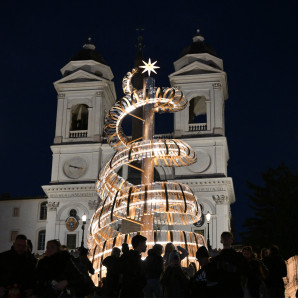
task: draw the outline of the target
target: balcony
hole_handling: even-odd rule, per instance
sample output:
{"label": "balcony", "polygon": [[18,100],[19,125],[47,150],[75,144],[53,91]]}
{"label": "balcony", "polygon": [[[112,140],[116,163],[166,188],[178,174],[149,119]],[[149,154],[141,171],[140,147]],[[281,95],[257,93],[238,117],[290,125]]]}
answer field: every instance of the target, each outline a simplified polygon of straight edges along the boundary
{"label": "balcony", "polygon": [[77,130],[75,131],[69,131],[69,138],[87,138],[88,136],[88,131],[86,130]]}
{"label": "balcony", "polygon": [[191,123],[193,124],[189,124],[189,132],[203,131],[207,131],[207,123]]}

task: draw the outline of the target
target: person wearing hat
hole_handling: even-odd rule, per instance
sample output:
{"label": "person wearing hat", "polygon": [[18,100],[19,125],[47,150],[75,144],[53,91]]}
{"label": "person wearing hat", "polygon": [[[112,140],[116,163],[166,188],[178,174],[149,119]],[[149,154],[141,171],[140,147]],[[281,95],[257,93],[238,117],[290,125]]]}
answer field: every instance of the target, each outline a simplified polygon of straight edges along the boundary
{"label": "person wearing hat", "polygon": [[122,255],[120,259],[120,272],[122,276],[122,280],[120,293],[120,297],[143,297],[144,295],[143,290],[146,284],[146,278],[143,266],[143,262],[141,258],[141,254],[147,250],[146,242],[147,238],[141,235],[136,235],[132,238],[131,242],[133,249]]}

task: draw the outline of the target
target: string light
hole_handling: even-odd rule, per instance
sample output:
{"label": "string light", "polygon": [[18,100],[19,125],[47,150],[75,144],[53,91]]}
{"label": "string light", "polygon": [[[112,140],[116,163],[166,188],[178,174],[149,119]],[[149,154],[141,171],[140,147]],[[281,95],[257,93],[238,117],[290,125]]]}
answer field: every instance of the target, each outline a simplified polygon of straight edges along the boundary
{"label": "string light", "polygon": [[[142,229],[141,234],[147,238],[147,249],[151,248],[156,242],[165,245],[169,242],[187,248],[189,252],[189,258],[183,262],[195,261],[195,252],[199,246],[206,245],[204,237],[193,232],[170,230],[154,230],[154,226],[170,226],[191,224],[200,220],[201,216],[201,210],[198,201],[189,186],[176,182],[170,181],[152,182],[145,184],[133,185],[118,174],[119,169],[124,165],[135,167],[132,163],[136,161],[141,161],[145,158],[154,161],[154,166],[169,167],[180,167],[190,165],[197,161],[194,150],[187,144],[180,139],[151,139],[132,141],[124,133],[121,126],[123,119],[137,109],[149,104],[153,107],[154,111],[175,112],[184,109],[187,105],[187,101],[182,92],[176,88],[153,88],[150,96],[146,93],[146,89],[139,91],[133,88],[131,81],[138,70],[134,69],[124,77],[122,85],[125,96],[114,104],[106,116],[104,130],[109,144],[116,149],[116,153],[103,168],[100,173],[96,186],[101,202],[91,220],[88,238],[88,245],[91,252],[93,265],[96,271],[100,273],[100,279],[106,273],[101,264],[102,259],[110,254],[113,247],[120,247],[125,242],[130,245],[131,239],[138,232],[124,233],[119,232],[119,224],[124,221],[130,221],[138,225]],[[156,62],[151,63],[151,58],[148,63],[144,62],[144,72],[155,72]],[[141,117],[139,121],[147,121]],[[144,169],[139,169],[141,173]]]}

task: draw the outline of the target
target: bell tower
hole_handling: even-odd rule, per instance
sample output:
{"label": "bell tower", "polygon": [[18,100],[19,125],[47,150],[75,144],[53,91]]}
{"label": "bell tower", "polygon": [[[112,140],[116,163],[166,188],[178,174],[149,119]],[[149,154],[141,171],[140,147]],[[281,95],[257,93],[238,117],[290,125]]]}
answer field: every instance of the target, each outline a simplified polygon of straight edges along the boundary
{"label": "bell tower", "polygon": [[[210,241],[213,248],[221,248],[220,239],[221,232],[230,230],[230,204],[234,202],[235,198],[232,179],[227,176],[227,167],[229,156],[227,141],[225,135],[224,113],[225,101],[228,97],[227,76],[223,69],[223,61],[217,57],[213,48],[206,44],[203,37],[198,30],[193,39],[193,43],[183,50],[179,59],[174,62],[175,72],[169,76],[171,86],[176,86],[183,92],[188,101],[188,108],[174,114],[174,138],[181,138],[195,150],[197,157],[197,162],[189,167],[175,168],[169,175],[174,179],[190,185],[202,203],[203,215],[208,212],[212,215],[210,223]],[[207,223],[203,216],[202,221],[190,228],[204,234],[207,240]]]}
{"label": "bell tower", "polygon": [[103,132],[105,115],[115,101],[116,95],[113,80],[113,73],[100,54],[95,49],[90,37],[87,42],[79,52],[75,54],[61,70],[62,78],[54,83],[57,94],[57,112],[55,136],[51,149],[53,154],[51,180],[49,185],[42,187],[48,197],[48,220],[46,230],[46,240],[55,239],[60,239],[61,243],[67,245],[71,248],[80,246],[82,235],[82,215],[87,215],[87,226],[99,201],[95,189],[95,182],[106,156],[111,154],[111,148],[103,143]]}

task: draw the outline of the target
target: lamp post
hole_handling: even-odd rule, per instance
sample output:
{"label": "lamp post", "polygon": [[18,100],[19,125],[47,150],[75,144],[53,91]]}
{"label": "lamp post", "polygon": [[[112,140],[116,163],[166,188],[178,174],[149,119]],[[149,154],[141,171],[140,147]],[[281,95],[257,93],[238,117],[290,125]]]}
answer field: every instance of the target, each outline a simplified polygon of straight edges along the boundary
{"label": "lamp post", "polygon": [[211,248],[212,248],[210,244],[209,229],[209,227],[211,216],[210,212],[208,211],[206,215],[207,225],[207,246],[209,251]]}
{"label": "lamp post", "polygon": [[82,233],[81,248],[85,247],[84,246],[84,233],[85,227],[87,216],[84,214],[82,217],[82,225],[83,223],[82,228]]}

